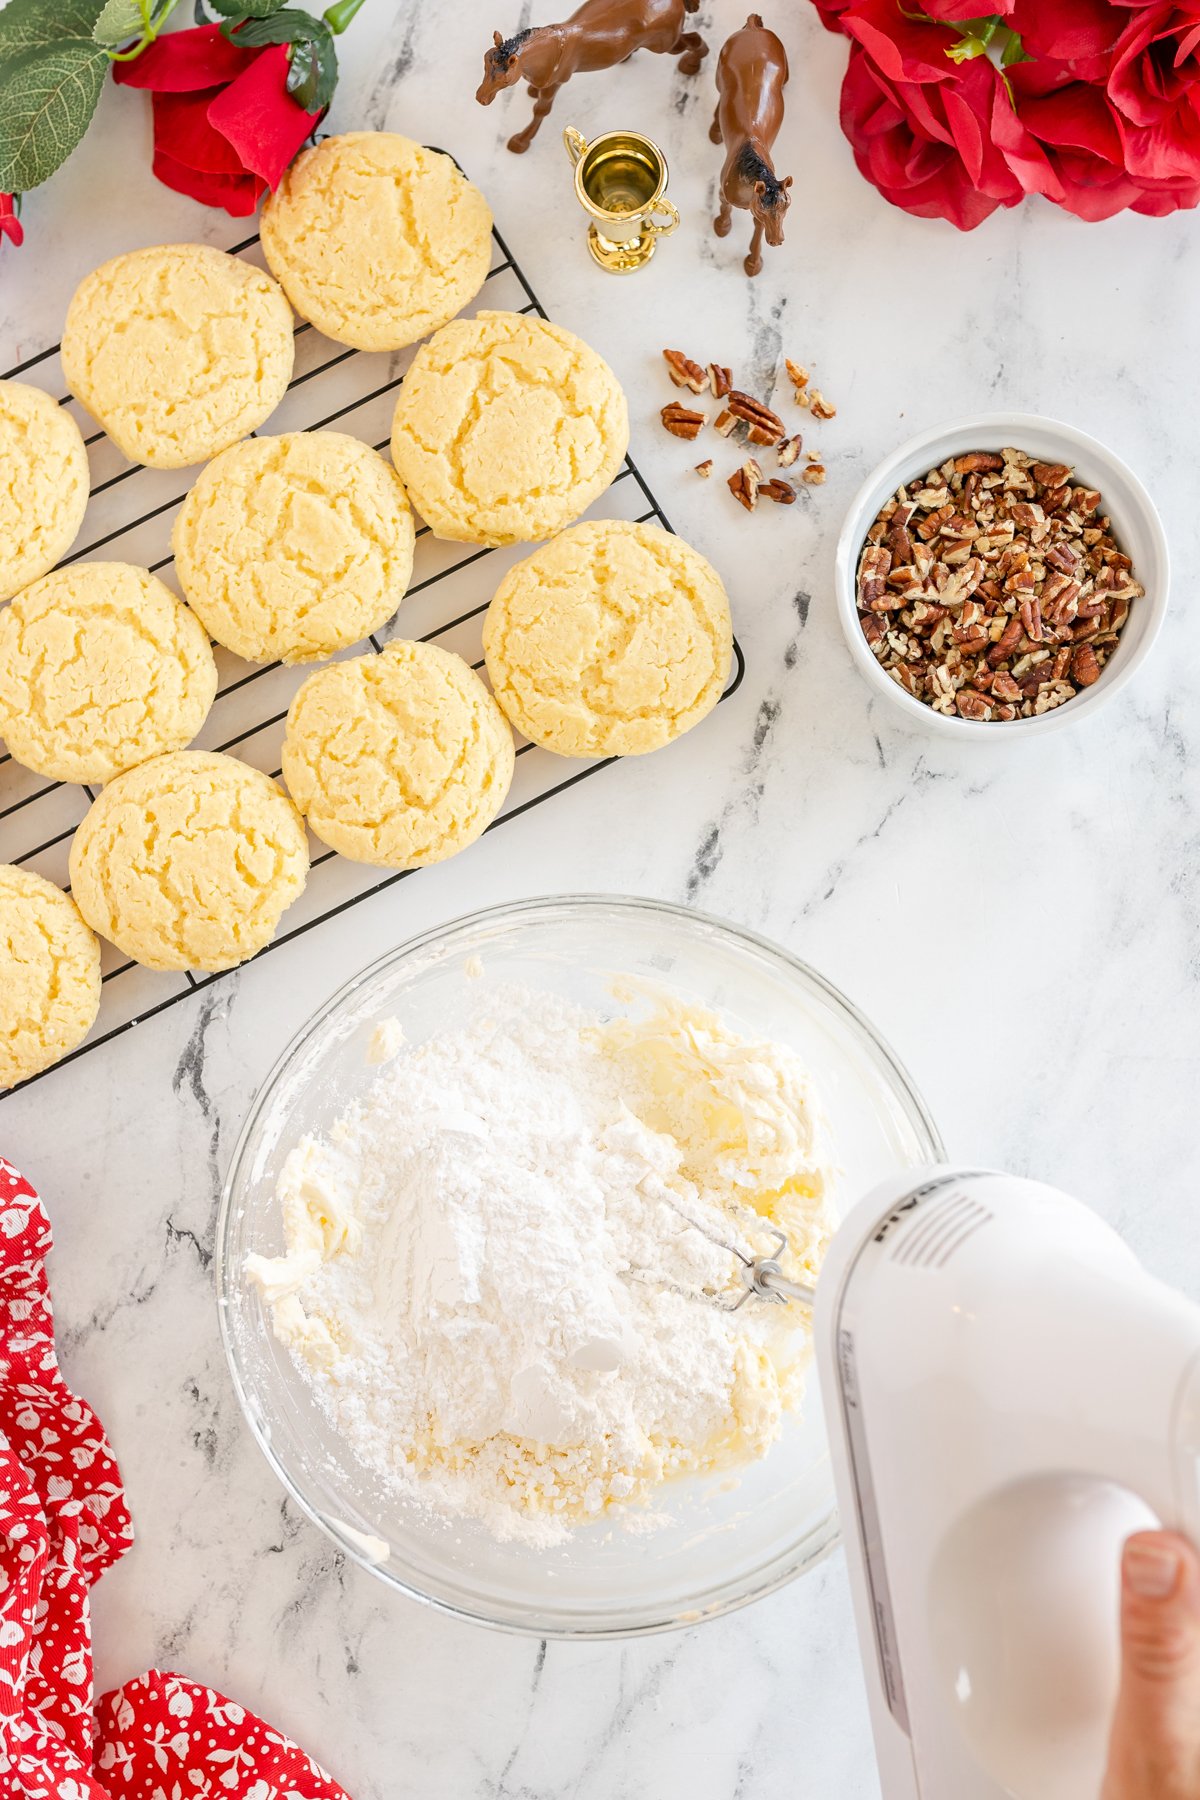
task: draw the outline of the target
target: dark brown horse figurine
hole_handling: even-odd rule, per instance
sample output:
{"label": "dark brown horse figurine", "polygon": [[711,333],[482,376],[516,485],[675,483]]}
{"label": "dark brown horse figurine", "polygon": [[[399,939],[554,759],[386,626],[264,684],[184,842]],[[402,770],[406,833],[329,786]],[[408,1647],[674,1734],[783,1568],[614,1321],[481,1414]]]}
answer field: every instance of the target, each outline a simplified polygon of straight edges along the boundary
{"label": "dark brown horse figurine", "polygon": [[713,226],[722,238],[731,230],[731,207],[748,208],[755,224],[751,244],[744,266],[747,274],[754,277],[762,268],[761,244],[764,232],[769,246],[781,245],[792,178],[776,179],[770,153],[784,115],[783,90],[789,74],[785,48],[777,35],[765,27],[759,14],[750,14],[744,27],[731,35],[720,52],[716,73],[719,98],[709,135],[714,143],[724,142],[727,153],[721,176],[721,208]]}
{"label": "dark brown horse figurine", "polygon": [[525,151],[551,108],[557,90],[576,72],[592,72],[617,65],[641,48],[680,56],[679,70],[688,76],[697,73],[708,48],[698,32],[682,30],[686,14],[698,10],[699,0],[586,0],[564,23],[523,30],[506,39],[494,33],[494,46],[484,54],[484,77],[475,98],[487,106],[501,90],[526,79],[535,105],[530,125],[507,141],[511,152]]}

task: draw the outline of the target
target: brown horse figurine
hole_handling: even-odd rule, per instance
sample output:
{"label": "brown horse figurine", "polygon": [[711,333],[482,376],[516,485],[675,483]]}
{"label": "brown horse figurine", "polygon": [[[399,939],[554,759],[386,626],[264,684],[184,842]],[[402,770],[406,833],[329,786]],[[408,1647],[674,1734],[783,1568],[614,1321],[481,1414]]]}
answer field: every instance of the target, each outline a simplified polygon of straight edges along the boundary
{"label": "brown horse figurine", "polygon": [[688,76],[697,73],[708,48],[698,32],[683,30],[685,15],[698,10],[700,0],[587,0],[563,23],[524,30],[505,40],[498,31],[484,59],[484,77],[475,98],[487,106],[501,90],[526,79],[535,105],[530,125],[507,141],[510,152],[525,152],[549,111],[558,90],[574,73],[602,70],[622,62],[642,48],[680,56],[679,70]]}
{"label": "brown horse figurine", "polygon": [[711,141],[724,144],[727,152],[720,180],[721,209],[713,224],[718,237],[730,233],[732,206],[749,209],[755,225],[744,267],[747,274],[754,277],[762,268],[761,242],[765,231],[768,245],[777,246],[783,242],[783,222],[790,200],[791,177],[778,180],[769,154],[784,115],[783,90],[789,75],[786,51],[778,36],[765,27],[759,14],[750,14],[744,27],[729,36],[720,53],[715,74],[719,97],[710,133]]}

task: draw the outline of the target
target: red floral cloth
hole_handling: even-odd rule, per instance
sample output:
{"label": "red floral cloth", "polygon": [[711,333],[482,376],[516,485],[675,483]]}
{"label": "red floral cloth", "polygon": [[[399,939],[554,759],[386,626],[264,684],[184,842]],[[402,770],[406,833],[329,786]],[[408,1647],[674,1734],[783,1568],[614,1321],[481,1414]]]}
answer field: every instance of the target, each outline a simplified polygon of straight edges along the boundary
{"label": "red floral cloth", "polygon": [[302,1751],[243,1708],[200,1685],[155,1670],[103,1696],[94,1708],[89,1588],[132,1543],[132,1528],[114,1456],[95,1413],[67,1387],[57,1363],[45,1259],[52,1243],[48,1219],[34,1188],[0,1157],[0,1793],[18,1800],[347,1800],[345,1792]]}

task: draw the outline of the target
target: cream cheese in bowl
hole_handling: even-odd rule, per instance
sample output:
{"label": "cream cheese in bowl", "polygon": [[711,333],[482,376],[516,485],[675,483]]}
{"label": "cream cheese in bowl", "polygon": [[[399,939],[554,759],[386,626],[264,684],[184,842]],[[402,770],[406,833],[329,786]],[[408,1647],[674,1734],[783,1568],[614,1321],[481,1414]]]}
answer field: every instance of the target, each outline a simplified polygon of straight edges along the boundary
{"label": "cream cheese in bowl", "polygon": [[546,1635],[615,1634],[659,1629],[725,1610],[792,1577],[828,1551],[838,1535],[818,1395],[806,1382],[810,1334],[805,1309],[740,1298],[737,1249],[759,1254],[783,1231],[785,1271],[812,1280],[833,1227],[836,1205],[894,1169],[933,1160],[942,1148],[920,1102],[890,1053],[835,991],[780,950],[709,918],[648,902],[581,899],[533,902],[482,914],[404,948],[350,984],[294,1043],[259,1097],[233,1162],[219,1233],[222,1321],[234,1379],[256,1436],[291,1493],[348,1552],[409,1593],[485,1622]]}

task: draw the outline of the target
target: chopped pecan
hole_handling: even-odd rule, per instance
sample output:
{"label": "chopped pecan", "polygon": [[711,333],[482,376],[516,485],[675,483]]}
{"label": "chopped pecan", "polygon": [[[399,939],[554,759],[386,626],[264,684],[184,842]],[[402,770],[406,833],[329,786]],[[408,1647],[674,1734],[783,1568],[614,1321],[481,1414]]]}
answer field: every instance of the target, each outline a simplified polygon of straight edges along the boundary
{"label": "chopped pecan", "polygon": [[1084,687],[1092,685],[1099,677],[1100,669],[1095,651],[1091,645],[1077,645],[1071,654],[1071,671],[1073,678],[1078,685]]}
{"label": "chopped pecan", "polygon": [[727,409],[723,409],[714,420],[714,430],[722,436],[729,436],[735,429],[738,421],[734,414]]}
{"label": "chopped pecan", "polygon": [[797,461],[802,447],[801,435],[797,433],[782,440],[779,445],[777,453],[780,466],[785,467],[790,467]]}
{"label": "chopped pecan", "polygon": [[759,497],[764,497],[780,504],[792,504],[796,499],[796,490],[789,482],[779,477],[774,477],[759,484]]}
{"label": "chopped pecan", "polygon": [[727,409],[734,417],[747,425],[749,442],[765,446],[776,445],[784,434],[783,421],[771,408],[744,392],[734,389],[727,395]]}
{"label": "chopped pecan", "polygon": [[712,459],[707,459],[694,466],[694,472],[705,478],[711,476],[712,470],[714,465]]}
{"label": "chopped pecan", "polygon": [[836,407],[827,401],[819,389],[810,389],[809,393],[808,404],[813,417],[819,420],[828,420],[836,417]]}
{"label": "chopped pecan", "polygon": [[804,483],[810,485],[823,485],[826,479],[826,469],[824,464],[818,461],[808,463],[801,472],[801,478]]}
{"label": "chopped pecan", "polygon": [[749,458],[728,479],[728,485],[735,498],[748,511],[752,512],[755,508],[762,479],[762,468],[755,459]]}
{"label": "chopped pecan", "polygon": [[956,473],[965,475],[1001,471],[1004,466],[1003,456],[988,452],[977,451],[964,454],[954,458],[954,469]]}
{"label": "chopped pecan", "polygon": [[666,362],[671,380],[678,387],[685,387],[698,394],[704,390],[707,382],[706,370],[678,350],[664,350],[662,354]]}
{"label": "chopped pecan", "polygon": [[714,398],[724,398],[732,391],[732,374],[730,368],[710,362],[708,369],[709,385]]}
{"label": "chopped pecan", "polygon": [[705,423],[705,415],[701,412],[690,409],[679,403],[670,403],[661,409],[661,420],[664,427],[673,435],[689,441],[694,440],[699,434]]}
{"label": "chopped pecan", "polygon": [[[809,370],[789,359],[785,358],[785,369],[795,391],[796,398],[800,399],[808,387],[811,378]],[[806,400],[801,404],[807,404]]]}

